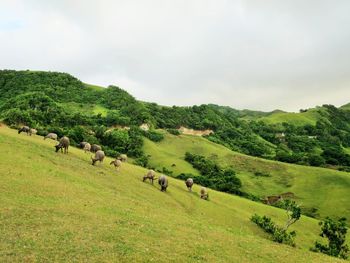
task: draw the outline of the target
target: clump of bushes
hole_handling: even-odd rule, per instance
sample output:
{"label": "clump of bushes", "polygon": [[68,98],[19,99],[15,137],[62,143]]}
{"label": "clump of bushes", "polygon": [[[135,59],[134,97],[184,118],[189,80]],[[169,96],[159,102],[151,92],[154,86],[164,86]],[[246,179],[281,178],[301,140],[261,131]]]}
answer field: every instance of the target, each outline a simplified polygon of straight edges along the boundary
{"label": "clump of bushes", "polygon": [[176,136],[180,135],[180,134],[179,130],[175,129],[167,129],[167,133],[168,132],[173,135],[177,135]]}
{"label": "clump of bushes", "polygon": [[278,226],[268,217],[264,215],[265,216],[260,216],[256,214],[254,214],[251,219],[251,221],[255,223],[260,227],[267,233],[271,234],[272,236],[272,240],[279,243],[283,243],[291,246],[295,246],[294,238],[296,235],[296,231],[288,232],[284,229]]}
{"label": "clump of bushes", "polygon": [[167,175],[172,176],[173,175],[173,171],[170,170],[165,167],[164,166],[160,172]]}
{"label": "clump of bushes", "polygon": [[347,231],[346,222],[346,218],[341,218],[337,221],[332,220],[331,218],[327,217],[324,221],[320,222],[321,230],[320,236],[328,239],[328,243],[329,244],[325,245],[317,241],[315,243],[315,247],[310,249],[315,252],[320,252],[332,256],[347,259],[348,257],[349,248],[346,244],[346,237]]}
{"label": "clump of bushes", "polygon": [[270,177],[271,175],[269,173],[256,171],[255,173],[254,171],[254,175],[258,177]]}
{"label": "clump of bushes", "polygon": [[134,164],[142,167],[148,167],[149,160],[148,156],[144,155],[141,156],[136,159],[135,158]]}
{"label": "clump of bushes", "polygon": [[186,152],[185,156],[185,160],[192,164],[192,166],[200,171],[201,175],[193,178],[195,183],[220,191],[235,194],[239,194],[242,192],[238,189],[242,186],[241,180],[236,176],[235,172],[231,169],[223,169],[219,166],[212,160],[203,156],[189,153],[190,152]]}
{"label": "clump of bushes", "polygon": [[279,226],[274,223],[270,217],[265,216],[260,216],[255,214],[251,217],[251,221],[258,225],[260,227],[266,232],[272,235],[272,240],[279,243],[283,243],[291,246],[295,246],[294,239],[296,235],[295,231],[288,232],[288,228],[293,224],[299,220],[301,216],[301,209],[294,201],[288,200],[280,202],[279,207],[285,209],[287,213],[287,219],[284,227]]}
{"label": "clump of bushes", "polygon": [[163,140],[164,139],[164,135],[163,133],[152,130],[148,130],[150,131],[144,131],[143,135],[152,141],[157,142],[159,142]]}

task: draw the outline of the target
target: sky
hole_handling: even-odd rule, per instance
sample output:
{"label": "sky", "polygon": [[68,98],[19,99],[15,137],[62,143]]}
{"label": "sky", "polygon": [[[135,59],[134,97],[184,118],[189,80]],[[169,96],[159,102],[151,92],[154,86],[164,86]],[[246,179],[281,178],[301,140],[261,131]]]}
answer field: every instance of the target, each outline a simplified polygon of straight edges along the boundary
{"label": "sky", "polygon": [[350,102],[350,1],[346,0],[274,0],[236,1],[212,0],[150,0],[146,1],[123,0],[69,0],[0,0],[0,69],[59,71],[70,73],[84,82],[103,86],[116,85],[126,90],[138,99],[165,105],[188,105],[212,103],[230,106],[234,108],[270,111],[276,109],[295,111],[324,104],[342,105]]}

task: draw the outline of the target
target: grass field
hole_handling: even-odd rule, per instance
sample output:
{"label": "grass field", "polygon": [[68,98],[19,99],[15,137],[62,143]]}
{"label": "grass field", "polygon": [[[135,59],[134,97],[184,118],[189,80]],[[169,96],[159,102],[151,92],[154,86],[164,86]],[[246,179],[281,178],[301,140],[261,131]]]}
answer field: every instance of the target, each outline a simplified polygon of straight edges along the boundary
{"label": "grass field", "polygon": [[81,103],[71,102],[66,102],[64,103],[60,103],[59,105],[72,112],[82,113],[90,115],[99,114],[104,117],[107,115],[108,110],[104,107],[100,105],[96,104]]}
{"label": "grass field", "polygon": [[85,83],[84,84],[85,86],[90,89],[97,91],[101,91],[103,88],[103,87],[96,85]]}
{"label": "grass field", "polygon": [[346,104],[340,107],[342,109],[346,110],[350,110],[350,103],[349,103],[347,104]]}
{"label": "grass field", "polygon": [[316,108],[314,109],[310,109],[306,112],[301,113],[283,112],[278,111],[271,114],[265,117],[260,118],[258,119],[270,124],[282,123],[285,122],[299,126],[300,125],[305,125],[309,124],[311,125],[315,125],[317,121],[321,118],[319,111],[323,109],[320,108]]}
{"label": "grass field", "polygon": [[342,262],[324,255],[313,253],[308,250],[318,238],[319,228],[317,220],[305,217],[291,228],[297,231],[296,248],[289,247],[271,242],[264,233],[248,220],[253,213],[270,215],[281,223],[285,216],[282,210],[223,193],[210,191],[210,201],[202,201],[198,195],[199,186],[195,186],[193,194],[187,191],[182,181],[171,179],[167,193],[159,192],[159,186],[141,182],[141,177],[146,170],[126,163],[118,173],[108,164],[109,158],[101,165],[91,166],[90,155],[71,147],[68,155],[54,152],[54,141],[44,140],[38,136],[28,136],[1,126],[0,131],[1,150],[0,155],[0,262],[168,262]]}
{"label": "grass field", "polygon": [[[184,155],[186,151],[206,156],[215,160],[223,167],[231,167],[238,173],[238,177],[242,180],[243,186],[242,190],[262,197],[268,195],[274,195],[286,192],[293,192],[296,196],[297,202],[301,204],[305,213],[314,208],[318,209],[315,215],[323,218],[327,216],[335,217],[340,216],[346,216],[349,221],[350,217],[350,173],[347,173],[329,169],[289,164],[257,158],[241,154],[231,151],[225,147],[211,142],[203,138],[199,137],[186,135],[176,136],[168,134],[163,141],[156,143],[146,139],[144,149],[146,153],[151,155],[150,160],[150,164],[160,170],[164,167],[172,171],[174,176],[183,173],[191,173],[198,176],[198,171],[193,169],[191,165],[184,160]],[[270,177],[258,177],[253,174],[256,172],[262,172],[270,174]]]}

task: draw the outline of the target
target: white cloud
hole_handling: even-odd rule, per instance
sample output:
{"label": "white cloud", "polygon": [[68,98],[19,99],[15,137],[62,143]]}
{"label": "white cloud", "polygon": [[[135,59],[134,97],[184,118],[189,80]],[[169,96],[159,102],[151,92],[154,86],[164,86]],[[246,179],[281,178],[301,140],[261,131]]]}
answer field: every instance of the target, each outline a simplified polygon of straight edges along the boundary
{"label": "white cloud", "polygon": [[286,110],[296,110],[324,103],[339,105],[350,101],[350,91],[348,87],[350,80],[350,32],[347,28],[350,22],[349,10],[350,1],[214,1],[192,0],[170,1],[164,0],[142,1],[47,1],[1,0],[0,5],[0,68],[52,70],[68,72],[89,83],[104,85],[114,84],[126,89],[139,99],[170,105],[186,105],[206,103],[215,103],[240,108],[271,110],[278,108]]}

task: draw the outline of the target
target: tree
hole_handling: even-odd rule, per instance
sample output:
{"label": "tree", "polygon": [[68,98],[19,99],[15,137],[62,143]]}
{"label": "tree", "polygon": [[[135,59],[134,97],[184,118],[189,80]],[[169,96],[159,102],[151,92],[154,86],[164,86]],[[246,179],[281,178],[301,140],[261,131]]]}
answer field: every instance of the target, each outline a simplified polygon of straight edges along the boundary
{"label": "tree", "polygon": [[300,219],[301,215],[301,209],[298,204],[295,203],[297,202],[290,200],[284,200],[281,205],[280,207],[285,209],[286,211],[287,216],[287,220],[285,225],[284,230],[286,230],[293,224]]}
{"label": "tree", "polygon": [[322,232],[320,234],[321,237],[326,237],[328,240],[328,245],[324,245],[317,241],[315,243],[315,247],[311,249],[312,251],[319,252],[332,256],[347,259],[349,250],[348,246],[345,244],[346,242],[347,227],[346,226],[346,218],[341,218],[337,221],[332,220],[331,218],[327,217],[324,221],[319,223]]}
{"label": "tree", "polygon": [[296,232],[294,231],[289,232],[287,231],[289,227],[300,219],[301,214],[301,210],[299,206],[293,201],[289,200],[285,200],[278,203],[278,207],[285,209],[287,214],[287,220],[284,227],[279,226],[274,223],[269,217],[265,216],[260,216],[256,214],[251,217],[251,221],[255,223],[260,227],[266,232],[272,235],[273,241],[280,243],[284,243],[295,247],[294,237],[296,236]]}

